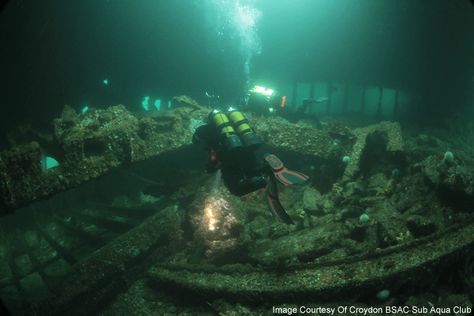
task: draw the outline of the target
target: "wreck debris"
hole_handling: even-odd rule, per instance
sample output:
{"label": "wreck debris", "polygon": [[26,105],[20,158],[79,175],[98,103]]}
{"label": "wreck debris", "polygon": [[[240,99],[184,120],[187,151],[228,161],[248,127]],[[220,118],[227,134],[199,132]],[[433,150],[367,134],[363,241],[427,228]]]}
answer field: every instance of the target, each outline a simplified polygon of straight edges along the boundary
{"label": "wreck debris", "polygon": [[267,239],[250,246],[249,255],[257,263],[267,267],[274,267],[276,262],[283,265],[289,261],[299,260],[304,261],[330,254],[332,250],[337,248],[341,239],[343,239],[345,231],[342,224],[327,225],[318,229],[305,229],[271,240]]}
{"label": "wreck debris", "polygon": [[67,279],[63,281],[63,286],[54,288],[50,297],[31,307],[36,315],[62,315],[65,311],[82,314],[86,312],[91,313],[95,312],[103,302],[108,300],[125,288],[127,282],[133,281],[140,269],[134,273],[131,268],[137,266],[150,264],[166,253],[161,247],[176,243],[181,237],[181,223],[183,218],[182,213],[176,208],[171,206],[146,219],[143,223],[117,238],[88,257],[74,265]]}
{"label": "wreck debris", "polygon": [[[43,152],[39,145],[35,143],[10,150],[0,154],[0,213],[26,205],[31,202],[62,191],[99,176],[118,166],[144,160],[168,151],[175,150],[191,143],[193,129],[196,121],[203,122],[209,111],[187,96],[180,96],[175,99],[188,106],[161,113],[137,118],[122,105],[114,106],[104,110],[92,110],[79,115],[71,108],[66,106],[60,118],[55,120],[55,134],[62,157],[57,157],[61,165],[50,172],[43,173],[37,166]],[[403,145],[399,123],[386,122],[355,129],[351,132],[345,127],[329,124],[327,128],[317,129],[308,125],[291,123],[280,117],[271,117],[263,119],[250,114],[249,119],[256,132],[264,142],[278,149],[324,160],[340,161],[343,156],[352,151],[344,173],[344,180],[351,179],[359,170],[360,159],[366,144],[366,138],[373,133],[384,133],[387,137],[386,149],[390,152],[401,151]]]}
{"label": "wreck debris", "polygon": [[51,187],[60,185],[63,179],[56,174],[56,168],[47,173],[43,173],[41,167],[42,152],[40,146],[35,142],[15,147],[8,151],[0,153],[0,210],[4,212],[14,206],[23,205],[25,196],[30,202],[54,193]]}
{"label": "wreck debris", "polygon": [[[36,314],[61,314],[67,311],[93,313],[111,303],[130,305],[127,311],[144,305],[141,295],[144,288],[156,295],[174,290],[191,294],[217,309],[216,297],[224,301],[291,303],[349,297],[356,291],[374,297],[381,289],[391,289],[390,299],[397,297],[397,279],[402,284],[411,284],[422,278],[420,272],[429,273],[451,262],[474,246],[472,218],[459,212],[466,220],[452,219],[450,205],[443,205],[428,182],[439,187],[467,188],[472,178],[457,154],[451,164],[443,162],[442,151],[429,160],[405,168],[389,164],[371,169],[365,155],[372,153],[372,139],[385,141],[376,144],[390,154],[402,152],[402,144],[399,124],[386,122],[357,130],[324,125],[319,130],[304,124],[291,124],[277,117],[261,118],[249,115],[256,129],[274,148],[317,158],[313,161],[333,162],[341,172],[354,160],[354,142],[360,146],[358,170],[364,177],[335,183],[331,193],[312,186],[287,188],[281,192],[282,201],[298,224],[291,227],[273,222],[258,193],[239,198],[223,195],[224,201],[219,200],[209,203],[209,189],[204,181],[207,177],[189,183],[190,189],[171,190],[169,199],[173,204],[157,214],[152,221],[163,219],[159,224],[147,222],[133,230],[142,214],[152,214],[150,210],[123,206],[128,203],[92,204],[81,210],[68,210],[66,218],[53,210],[51,221],[43,228],[33,228],[42,241],[47,240],[60,259],[55,262],[72,270],[68,277],[51,287],[49,274],[54,272],[55,265],[36,270],[33,256],[16,255],[12,266],[20,266],[25,270],[20,277],[16,288],[26,290],[17,297],[36,295],[43,283],[51,296],[44,301],[32,300]],[[115,109],[119,115],[98,113],[93,109],[81,115],[67,108],[55,130],[61,148],[70,143],[68,155],[57,156],[61,164],[48,172],[38,169],[39,174],[54,177],[88,161],[106,163],[108,157],[119,165],[137,161],[189,143],[193,122],[205,119],[207,112],[183,107],[170,111],[134,115],[119,107]],[[102,227],[105,232],[123,235],[105,245],[109,240],[76,226],[76,219],[95,229]],[[125,119],[122,131],[110,126],[108,134],[119,138],[110,151],[100,144],[106,140],[103,123],[122,125],[121,119]],[[105,246],[86,257],[80,252],[68,251],[75,240],[82,240],[84,246]],[[44,154],[41,146],[29,146],[36,158],[26,158],[27,164]],[[158,186],[155,180],[133,175],[135,179]],[[187,134],[182,139],[171,134],[185,129]],[[138,135],[136,144],[124,146],[130,138]],[[8,161],[8,154],[2,153],[0,165]],[[134,148],[140,155],[128,154],[129,148]],[[140,144],[164,147],[141,148]],[[150,199],[140,191],[140,200]],[[34,237],[28,237],[26,243],[34,243]],[[344,165],[343,158],[346,154],[350,159]],[[5,192],[12,188],[10,179],[8,183]],[[62,234],[55,235],[53,230],[62,230]],[[170,139],[176,143],[163,143]]]}
{"label": "wreck debris", "polygon": [[266,143],[281,150],[290,151],[298,154],[315,156],[324,159],[330,159],[342,156],[343,152],[350,149],[350,144],[346,145],[339,142],[334,142],[329,130],[323,129],[317,129],[311,126],[305,125],[293,124],[282,118],[278,117],[270,117],[265,119],[252,115],[247,115],[257,134]]}
{"label": "wreck debris", "polygon": [[401,152],[403,149],[403,143],[401,129],[399,123],[384,121],[377,124],[355,129],[354,128],[353,133],[356,137],[356,141],[352,149],[348,163],[343,176],[343,181],[347,181],[353,178],[358,172],[360,168],[359,164],[365,147],[368,136],[374,133],[381,133],[385,134],[387,138],[386,147],[386,151],[391,152]]}
{"label": "wreck debris", "polygon": [[431,155],[421,162],[421,169],[424,175],[432,185],[434,185],[444,198],[451,200],[459,207],[469,209],[474,201],[474,175],[471,168],[467,163],[453,158],[453,161],[447,164],[443,155]]}
{"label": "wreck debris", "polygon": [[[60,118],[55,120],[55,136],[57,144],[59,166],[46,172],[41,169],[40,162],[44,153],[39,144],[35,142],[15,147],[11,149],[0,153],[0,215],[30,203],[76,186],[84,182],[98,177],[119,166],[147,159],[165,152],[175,150],[190,143],[193,134],[189,128],[191,115],[189,108],[180,108],[173,110],[169,116],[144,117],[140,118],[130,113],[122,104],[101,110],[91,110],[82,114],[78,114],[71,108],[66,106]],[[198,111],[193,111],[193,117],[203,117],[205,113]]]}
{"label": "wreck debris", "polygon": [[185,106],[193,108],[195,110],[200,110],[209,111],[209,109],[205,107],[200,105],[197,101],[188,96],[184,95],[180,95],[182,96],[177,96],[173,97],[173,101],[175,101],[179,104],[183,106]]}
{"label": "wreck debris", "polygon": [[[438,235],[382,250],[375,254],[370,254],[348,259],[329,261],[282,271],[256,268],[250,271],[246,270],[242,272],[235,268],[231,271],[215,269],[207,270],[200,267],[187,267],[156,265],[148,271],[148,275],[159,287],[170,286],[181,291],[209,299],[215,297],[236,299],[241,302],[276,302],[314,300],[329,300],[333,298],[352,297],[357,292],[372,291],[378,287],[383,287],[393,280],[400,279],[405,283],[414,283],[431,273],[431,269],[437,265],[447,264],[453,259],[465,253],[474,243],[474,225],[471,223],[463,227],[458,227]],[[436,242],[432,242],[435,236]]]}
{"label": "wreck debris", "polygon": [[[0,153],[0,215],[35,201],[69,189],[87,181],[98,177],[119,166],[145,160],[168,151],[176,150],[191,143],[194,121],[204,121],[209,111],[187,96],[181,96],[176,98],[190,107],[179,107],[173,110],[140,117],[131,113],[122,105],[113,106],[106,109],[91,109],[84,113],[78,114],[69,106],[65,107],[60,118],[54,120],[54,132],[58,149],[55,157],[59,162],[59,166],[46,172],[41,171],[40,164],[44,150],[39,144],[33,142]],[[279,149],[324,159],[337,158],[350,149],[350,140],[346,143],[334,142],[328,131],[315,129],[310,126],[293,124],[281,118],[274,117],[263,120],[248,115],[258,134],[269,144]]]}

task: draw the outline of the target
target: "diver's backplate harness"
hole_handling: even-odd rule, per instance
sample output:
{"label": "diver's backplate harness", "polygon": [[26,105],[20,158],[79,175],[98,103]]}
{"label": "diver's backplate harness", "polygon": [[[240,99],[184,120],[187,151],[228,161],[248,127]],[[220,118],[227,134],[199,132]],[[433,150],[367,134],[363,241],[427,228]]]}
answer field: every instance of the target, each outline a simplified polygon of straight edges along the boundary
{"label": "diver's backplate harness", "polygon": [[209,152],[208,169],[221,169],[224,181],[230,192],[238,196],[244,195],[266,186],[266,199],[269,207],[275,217],[279,220],[289,224],[294,223],[282,207],[278,197],[277,180],[285,185],[305,183],[309,179],[306,175],[287,169],[279,159],[273,154],[265,154],[263,159],[257,160],[255,152],[263,143],[255,132],[250,126],[249,121],[241,111],[231,107],[226,111],[214,110],[209,113],[207,124],[198,128],[193,136],[193,143],[204,143],[208,146]]}

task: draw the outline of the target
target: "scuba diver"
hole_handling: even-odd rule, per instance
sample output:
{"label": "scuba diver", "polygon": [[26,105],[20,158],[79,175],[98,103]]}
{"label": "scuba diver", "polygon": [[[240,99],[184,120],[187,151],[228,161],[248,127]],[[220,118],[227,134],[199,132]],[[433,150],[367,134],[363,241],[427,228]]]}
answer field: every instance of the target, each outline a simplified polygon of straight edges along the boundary
{"label": "scuba diver", "polygon": [[302,104],[299,106],[293,106],[289,107],[287,103],[287,95],[282,95],[275,90],[256,85],[250,89],[249,89],[245,98],[244,110],[264,115],[278,115],[294,123],[301,119],[307,118],[317,119],[314,114],[308,113],[314,111],[311,109],[322,103],[328,101],[328,97],[312,98],[306,98],[302,100]]}
{"label": "scuba diver", "polygon": [[197,128],[193,136],[193,144],[203,146],[208,150],[209,156],[207,166],[207,172],[221,170],[224,183],[231,193],[237,196],[242,196],[265,187],[265,195],[267,203],[272,213],[278,220],[291,225],[293,222],[279,201],[277,181],[285,185],[303,184],[308,180],[308,176],[296,171],[288,170],[279,158],[273,154],[267,153],[261,155],[256,152],[263,144],[252,128],[243,113],[230,107],[227,112],[214,110],[209,114],[208,123]]}
{"label": "scuba diver", "polygon": [[315,106],[320,103],[326,102],[328,100],[327,96],[322,98],[315,99],[311,98],[307,98],[303,99],[301,106],[295,111],[300,115],[305,115],[307,112],[308,108],[313,108],[311,107]]}

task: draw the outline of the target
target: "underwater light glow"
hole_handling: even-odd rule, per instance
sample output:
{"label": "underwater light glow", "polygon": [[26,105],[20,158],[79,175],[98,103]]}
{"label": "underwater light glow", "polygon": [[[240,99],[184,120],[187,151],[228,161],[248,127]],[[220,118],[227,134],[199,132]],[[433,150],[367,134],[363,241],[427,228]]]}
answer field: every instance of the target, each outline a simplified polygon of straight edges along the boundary
{"label": "underwater light glow", "polygon": [[144,110],[147,111],[149,110],[149,101],[150,97],[149,96],[145,96],[142,101],[141,105]]}
{"label": "underwater light glow", "polygon": [[223,217],[224,213],[229,210],[229,205],[227,201],[222,197],[217,196],[213,196],[206,199],[205,203],[204,212],[204,222],[206,226],[209,231],[215,231],[218,227]]}
{"label": "underwater light glow", "polygon": [[272,96],[274,92],[274,90],[270,89],[260,86],[256,85],[249,91],[252,92],[264,95],[268,97]]}
{"label": "underwater light glow", "polygon": [[222,174],[220,168],[215,174],[214,179],[211,190],[212,196],[208,197],[205,202],[204,213],[204,222],[206,225],[208,230],[212,231],[216,230],[216,225],[218,225],[220,221],[222,216],[222,212],[228,210],[229,204],[219,193]]}
{"label": "underwater light glow", "polygon": [[105,86],[107,86],[109,84],[109,80],[107,79],[105,79],[102,81]]}
{"label": "underwater light glow", "polygon": [[81,114],[82,112],[83,114],[89,111],[89,109],[88,105],[84,105],[81,110]]}
{"label": "underwater light glow", "polygon": [[156,110],[160,110],[161,106],[161,101],[160,99],[156,99],[154,103],[154,108],[155,106]]}
{"label": "underwater light glow", "polygon": [[205,209],[205,214],[208,224],[208,228],[210,231],[214,231],[215,230],[215,226],[217,222],[216,216],[215,215],[215,211],[212,206],[213,205],[207,205]]}

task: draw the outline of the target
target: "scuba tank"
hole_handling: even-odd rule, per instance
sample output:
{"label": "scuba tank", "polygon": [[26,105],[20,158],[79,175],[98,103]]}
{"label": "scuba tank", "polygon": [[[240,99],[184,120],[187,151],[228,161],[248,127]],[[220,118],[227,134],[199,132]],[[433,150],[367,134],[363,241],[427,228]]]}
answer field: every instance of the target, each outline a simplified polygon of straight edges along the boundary
{"label": "scuba tank", "polygon": [[220,110],[213,110],[209,115],[209,120],[219,132],[222,145],[224,146],[225,150],[229,152],[238,149],[247,149],[254,150],[263,143],[262,142],[250,126],[248,120],[242,112],[231,107],[226,113]]}
{"label": "scuba tank", "polygon": [[223,112],[219,110],[213,110],[209,115],[209,120],[219,132],[221,141],[226,150],[230,151],[234,150],[238,148],[242,148],[243,145],[239,137],[236,133],[227,115]]}
{"label": "scuba tank", "polygon": [[235,109],[231,107],[228,111],[228,115],[237,133],[245,146],[250,148],[255,149],[262,144],[261,140],[259,138],[250,126],[248,120],[242,112]]}

